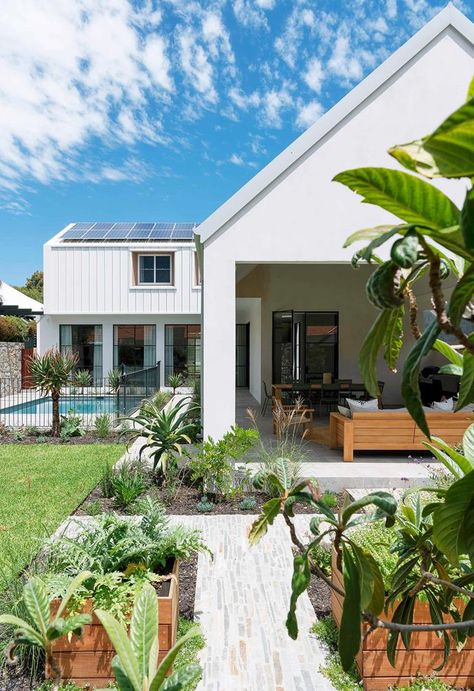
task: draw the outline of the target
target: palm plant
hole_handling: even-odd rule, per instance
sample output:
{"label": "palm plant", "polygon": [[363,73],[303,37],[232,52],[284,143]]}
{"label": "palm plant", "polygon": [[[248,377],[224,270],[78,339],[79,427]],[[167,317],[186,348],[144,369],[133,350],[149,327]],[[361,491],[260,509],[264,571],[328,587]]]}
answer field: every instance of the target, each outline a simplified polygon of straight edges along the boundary
{"label": "palm plant", "polygon": [[30,371],[33,384],[37,388],[43,393],[51,396],[52,402],[52,428],[51,432],[53,437],[58,437],[60,434],[60,425],[59,402],[61,390],[68,382],[74,369],[78,362],[78,355],[71,353],[62,353],[56,349],[50,349],[42,355],[36,355],[30,359]]}
{"label": "palm plant", "polygon": [[145,450],[149,451],[149,455],[153,460],[153,472],[162,477],[166,481],[171,466],[177,467],[176,455],[182,456],[183,452],[182,444],[186,443],[190,444],[198,432],[199,425],[194,416],[199,411],[199,407],[191,403],[191,398],[183,399],[173,406],[161,409],[150,403],[133,418],[129,418],[135,425],[132,441],[143,436],[145,440],[139,450],[140,459]]}
{"label": "palm plant", "polygon": [[191,639],[199,635],[199,627],[194,627],[174,645],[158,666],[158,607],[155,589],[146,583],[133,609],[129,636],[125,627],[108,612],[99,609],[95,612],[104,627],[117,653],[111,664],[119,691],[179,691],[198,678],[202,669],[197,665],[187,665],[177,670],[167,678],[166,676],[181,648]]}
{"label": "palm plant", "polygon": [[47,589],[43,581],[37,576],[32,577],[25,585],[23,589],[23,600],[30,618],[29,622],[10,614],[4,614],[0,616],[0,624],[16,627],[15,628],[13,641],[8,651],[8,660],[13,664],[17,660],[14,656],[15,648],[19,645],[26,645],[44,649],[47,664],[52,672],[53,676],[53,691],[59,688],[61,674],[53,654],[53,642],[64,635],[70,634],[81,635],[83,626],[90,623],[92,619],[89,614],[68,614],[66,610],[68,603],[79,587],[92,574],[83,571],[72,580],[55,614],[51,608],[52,600],[48,595]]}
{"label": "palm plant", "polygon": [[108,373],[107,377],[109,386],[112,393],[117,393],[119,390],[122,378],[122,374],[119,369],[111,369]]}

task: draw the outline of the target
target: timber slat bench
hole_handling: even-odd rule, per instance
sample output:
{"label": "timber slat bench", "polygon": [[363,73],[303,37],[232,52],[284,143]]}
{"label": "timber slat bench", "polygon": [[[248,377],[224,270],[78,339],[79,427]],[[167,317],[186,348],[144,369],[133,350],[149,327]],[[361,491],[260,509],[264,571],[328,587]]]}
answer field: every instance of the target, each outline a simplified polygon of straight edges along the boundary
{"label": "timber slat bench", "polygon": [[[354,461],[354,451],[392,451],[403,450],[410,451],[425,450],[423,443],[427,438],[416,425],[408,412],[372,411],[374,412],[355,412],[350,419],[339,413],[330,413],[330,449],[343,448],[343,461]],[[426,415],[431,435],[442,438],[448,444],[455,445],[460,442],[467,427],[474,421],[473,412],[449,412],[429,411]]]}

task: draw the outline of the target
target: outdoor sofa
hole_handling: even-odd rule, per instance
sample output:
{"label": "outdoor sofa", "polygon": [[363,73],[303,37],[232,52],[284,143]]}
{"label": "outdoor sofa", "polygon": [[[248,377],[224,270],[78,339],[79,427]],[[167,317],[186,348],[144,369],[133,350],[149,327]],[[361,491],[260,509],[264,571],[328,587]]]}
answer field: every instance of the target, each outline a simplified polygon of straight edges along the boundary
{"label": "outdoor sofa", "polygon": [[[330,413],[330,449],[343,448],[343,461],[354,461],[354,451],[416,451],[425,449],[423,442],[427,439],[406,411],[379,410],[368,412],[354,412],[350,418],[336,412]],[[474,420],[473,412],[451,412],[429,411],[425,413],[432,436],[440,437],[450,445],[456,445],[461,441],[464,431]]]}

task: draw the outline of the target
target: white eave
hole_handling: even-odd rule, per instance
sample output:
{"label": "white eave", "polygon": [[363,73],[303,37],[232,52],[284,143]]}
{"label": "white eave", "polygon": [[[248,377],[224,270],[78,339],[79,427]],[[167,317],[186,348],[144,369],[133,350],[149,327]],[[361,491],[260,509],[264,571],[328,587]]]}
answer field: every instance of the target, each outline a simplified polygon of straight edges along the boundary
{"label": "white eave", "polygon": [[469,42],[474,45],[474,24],[450,3],[376,69],[355,87],[313,125],[300,136],[205,220],[198,228],[198,234],[201,242],[205,243],[300,158],[379,88],[447,29],[452,28]]}

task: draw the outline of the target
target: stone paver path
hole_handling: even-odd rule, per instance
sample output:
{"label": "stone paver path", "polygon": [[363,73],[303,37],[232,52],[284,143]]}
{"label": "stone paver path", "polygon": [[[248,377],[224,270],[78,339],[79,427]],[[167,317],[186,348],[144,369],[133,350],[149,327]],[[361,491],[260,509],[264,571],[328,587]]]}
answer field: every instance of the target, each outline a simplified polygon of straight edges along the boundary
{"label": "stone paver path", "polygon": [[300,634],[296,642],[289,638],[284,624],[289,603],[292,568],[291,544],[284,521],[280,516],[258,546],[250,548],[246,532],[255,517],[243,515],[175,516],[178,521],[202,530],[206,542],[214,554],[213,562],[204,555],[199,556],[195,607],[196,617],[200,622],[207,642],[202,654],[203,678],[198,691],[332,691],[333,685],[317,671],[325,659],[325,652],[309,630],[315,619],[314,611],[306,593],[299,599],[298,618]]}

